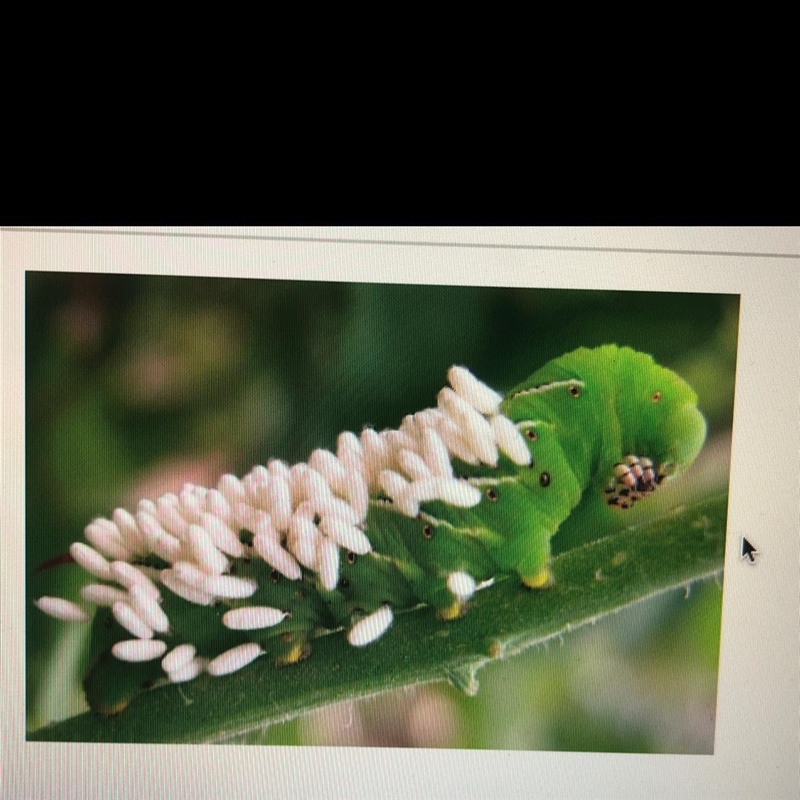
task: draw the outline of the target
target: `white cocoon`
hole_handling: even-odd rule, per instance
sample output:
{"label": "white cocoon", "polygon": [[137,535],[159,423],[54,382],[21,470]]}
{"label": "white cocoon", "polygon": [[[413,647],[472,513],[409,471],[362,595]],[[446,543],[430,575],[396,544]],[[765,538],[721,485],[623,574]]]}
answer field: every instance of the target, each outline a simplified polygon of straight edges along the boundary
{"label": "white cocoon", "polygon": [[393,622],[393,614],[391,609],[387,604],[376,611],[356,623],[350,630],[347,635],[348,642],[354,646],[364,646],[375,641],[383,635]]}
{"label": "white cocoon", "polygon": [[44,613],[59,620],[71,622],[85,622],[89,620],[89,615],[86,611],[76,604],[65,599],[53,597],[45,596],[35,601],[35,605]]}
{"label": "white cocoon", "polygon": [[193,645],[187,644],[183,644],[176,647],[163,658],[161,665],[165,672],[170,673],[183,667],[190,663],[194,658],[196,654],[196,649]]}
{"label": "white cocoon", "polygon": [[112,655],[120,660],[130,662],[142,662],[156,659],[161,657],[165,653],[167,646],[165,642],[158,640],[146,640],[137,639],[131,640],[119,641],[112,646]]}
{"label": "white cocoon", "polygon": [[255,643],[247,643],[230,649],[226,651],[209,662],[206,668],[207,672],[212,675],[217,677],[237,671],[250,663],[262,654],[263,651],[259,645]]}
{"label": "white cocoon", "polygon": [[225,613],[222,619],[224,625],[233,630],[249,630],[260,629],[274,626],[278,624],[287,616],[286,612],[275,608],[264,606],[250,606],[234,609]]}

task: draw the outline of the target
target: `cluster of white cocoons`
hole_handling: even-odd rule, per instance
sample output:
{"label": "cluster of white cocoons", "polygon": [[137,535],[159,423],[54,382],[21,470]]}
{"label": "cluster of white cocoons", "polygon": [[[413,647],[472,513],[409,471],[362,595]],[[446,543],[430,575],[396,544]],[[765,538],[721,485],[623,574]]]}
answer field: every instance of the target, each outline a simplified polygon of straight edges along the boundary
{"label": "cluster of white cocoons", "polygon": [[[160,659],[171,682],[188,681],[203,671],[221,676],[249,664],[263,652],[255,642],[234,647],[210,661],[197,656],[193,645],[182,644],[167,652],[167,644],[155,636],[170,633],[169,620],[161,607],[160,584],[189,602],[208,606],[220,600],[245,600],[258,589],[255,581],[228,575],[233,558],[260,558],[289,581],[302,578],[302,568],[317,573],[322,588],[333,591],[339,582],[340,549],[364,556],[372,550],[365,528],[371,495],[384,494],[398,513],[416,518],[422,503],[438,500],[456,507],[473,507],[481,501],[481,491],[468,480],[454,477],[452,459],[496,467],[501,453],[520,466],[530,463],[530,454],[518,426],[498,412],[502,397],[473,376],[467,369],[455,366],[447,373],[451,386],[440,390],[437,407],[405,417],[398,430],[345,432],[338,437],[336,453],[316,449],[307,462],[291,466],[276,460],[254,468],[243,478],[225,474],[213,490],[186,483],[179,494],[166,493],[155,501],[141,500],[134,514],[120,508],[108,519],[96,519],[84,529],[87,543],[75,542],[69,550],[73,560],[100,582],[82,587],[81,596],[88,604],[111,607],[115,619],[133,638],[114,645],[113,656],[130,662]],[[222,624],[233,630],[261,629],[279,624],[287,613],[267,606],[244,606],[225,613]],[[378,639],[393,622],[391,608],[384,606],[355,623],[347,635],[351,645],[362,646]],[[90,615],[78,605],[60,598],[42,597],[35,603],[45,613],[64,621],[87,621]],[[476,591],[475,580],[465,572],[451,573],[446,584],[456,599],[463,602]],[[161,570],[132,563],[153,554],[170,565]],[[253,532],[252,546],[243,544],[237,534],[242,528]]]}

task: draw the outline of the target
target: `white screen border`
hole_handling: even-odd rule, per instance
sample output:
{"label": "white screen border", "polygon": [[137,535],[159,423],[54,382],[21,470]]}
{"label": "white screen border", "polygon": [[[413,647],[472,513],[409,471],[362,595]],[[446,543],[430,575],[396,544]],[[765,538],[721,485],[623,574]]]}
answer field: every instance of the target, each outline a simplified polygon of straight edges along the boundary
{"label": "white screen border", "polygon": [[[601,250],[559,249],[565,244],[507,248],[373,243],[393,231],[359,231],[370,243],[336,242],[320,231],[319,241],[273,238],[227,238],[64,231],[3,231],[2,241],[3,508],[2,608],[3,612],[3,783],[8,797],[215,796],[402,797],[642,796],[777,797],[797,795],[800,693],[798,564],[800,560],[800,429],[797,424],[800,398],[800,258],[785,257],[799,250],[797,229],[781,229],[771,248],[781,257],[763,255],[770,233],[762,229],[748,254],[739,240],[723,255],[715,238],[705,252],[687,252],[687,229],[652,229],[649,252],[631,250],[630,230],[602,229]],[[24,277],[25,269],[381,282],[740,293],[741,307],[715,752],[714,756],[642,755],[369,749],[45,744],[24,741],[24,696],[25,666],[23,598],[16,588],[24,582]],[[522,244],[537,239],[537,230],[481,229],[480,237]],[[738,550],[742,534],[754,537],[762,554],[755,569],[740,562]],[[476,235],[465,228],[435,231],[440,242]],[[577,247],[589,247],[586,229],[579,230]],[[553,242],[552,229],[543,229],[543,240]]]}

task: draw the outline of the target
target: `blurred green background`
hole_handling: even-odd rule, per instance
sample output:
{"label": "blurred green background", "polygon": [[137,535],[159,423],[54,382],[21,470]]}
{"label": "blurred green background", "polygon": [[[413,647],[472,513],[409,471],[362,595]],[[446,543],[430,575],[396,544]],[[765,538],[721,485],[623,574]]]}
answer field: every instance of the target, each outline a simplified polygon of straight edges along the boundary
{"label": "blurred green background", "polygon": [[[739,303],[738,295],[720,295],[387,285],[52,273],[26,274],[26,441],[27,708],[29,729],[85,710],[80,683],[89,627],[61,624],[36,611],[31,601],[44,593],[77,598],[86,574],[72,564],[35,572],[37,565],[66,552],[92,517],[180,487],[186,481],[212,486],[224,470],[241,474],[272,457],[303,461],[314,447],[333,447],[339,431],[396,426],[405,414],[433,405],[451,363],[463,364],[496,389],[507,390],[551,358],[575,348],[613,342],[645,351],[680,374],[696,389],[709,425],[709,439],[690,475],[631,512],[649,515],[680,501],[727,490]],[[639,604],[559,642],[482,670],[478,697],[468,697],[446,684],[436,684],[333,707],[239,740],[258,743],[550,749],[653,752],[713,752],[722,581],[695,586]]]}

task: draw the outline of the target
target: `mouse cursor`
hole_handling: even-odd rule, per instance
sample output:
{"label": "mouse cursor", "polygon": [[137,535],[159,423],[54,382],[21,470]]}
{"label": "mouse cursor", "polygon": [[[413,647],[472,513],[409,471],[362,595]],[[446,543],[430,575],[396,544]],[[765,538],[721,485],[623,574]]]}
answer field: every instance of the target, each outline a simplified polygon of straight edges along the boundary
{"label": "mouse cursor", "polygon": [[742,538],[741,559],[747,559],[750,564],[755,564],[755,554],[759,551],[744,537]]}

